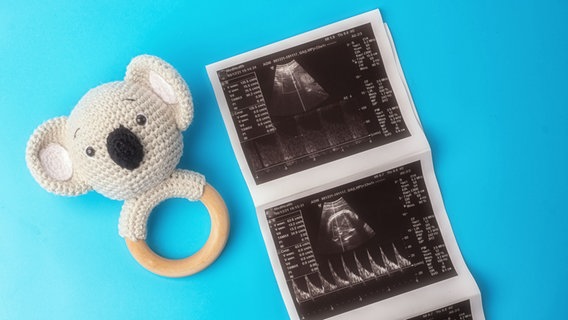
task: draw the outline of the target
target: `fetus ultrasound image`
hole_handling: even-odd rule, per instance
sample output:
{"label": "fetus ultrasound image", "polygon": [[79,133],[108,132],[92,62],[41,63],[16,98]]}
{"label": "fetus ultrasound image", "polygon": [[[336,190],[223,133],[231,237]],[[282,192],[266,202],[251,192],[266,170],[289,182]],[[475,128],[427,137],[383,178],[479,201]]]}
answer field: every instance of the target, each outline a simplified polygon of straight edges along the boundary
{"label": "fetus ultrasound image", "polygon": [[415,162],[268,209],[265,213],[286,282],[300,318],[305,319],[322,319],[431,284],[452,277],[456,274],[431,205],[420,162]]}
{"label": "fetus ultrasound image", "polygon": [[248,165],[256,183],[260,184],[343,157],[410,136],[402,116],[384,67],[376,39],[370,23],[356,27],[221,70],[217,73]]}

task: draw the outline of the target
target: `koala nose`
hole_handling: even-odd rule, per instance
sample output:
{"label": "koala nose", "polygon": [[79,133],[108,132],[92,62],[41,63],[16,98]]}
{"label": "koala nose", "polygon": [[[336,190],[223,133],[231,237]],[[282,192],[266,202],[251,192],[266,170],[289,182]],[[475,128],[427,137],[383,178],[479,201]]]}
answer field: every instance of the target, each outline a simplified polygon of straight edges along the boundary
{"label": "koala nose", "polygon": [[121,167],[129,170],[133,170],[139,167],[140,164],[143,159],[144,155],[143,147],[138,137],[130,130],[121,125],[121,126],[110,133],[107,137],[107,150],[112,160]]}

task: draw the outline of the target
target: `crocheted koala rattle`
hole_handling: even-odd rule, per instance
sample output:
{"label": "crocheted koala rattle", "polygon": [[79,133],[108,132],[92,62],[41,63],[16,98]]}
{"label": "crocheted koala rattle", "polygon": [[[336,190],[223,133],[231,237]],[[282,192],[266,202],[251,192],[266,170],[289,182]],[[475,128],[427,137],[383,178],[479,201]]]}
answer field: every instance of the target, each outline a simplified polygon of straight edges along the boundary
{"label": "crocheted koala rattle", "polygon": [[[42,187],[53,193],[66,196],[75,196],[94,190],[111,199],[125,200],[119,219],[119,234],[124,238],[130,251],[137,261],[150,271],[164,276],[179,277],[199,272],[213,262],[224,248],[229,233],[229,219],[224,201],[214,188],[207,184],[203,176],[192,171],[176,169],[182,154],[183,146],[182,131],[187,129],[193,119],[193,105],[191,95],[186,83],[177,71],[164,61],[154,56],[143,55],[134,58],[128,66],[124,81],[113,82],[101,85],[89,91],[79,102],[68,117],[60,117],[49,120],[38,127],[29,140],[27,147],[26,161],[33,176]],[[157,204],[166,199],[175,197],[201,201],[207,208],[211,217],[211,230],[207,242],[197,253],[184,259],[172,260],[158,256],[146,244],[146,227],[149,214]]]}

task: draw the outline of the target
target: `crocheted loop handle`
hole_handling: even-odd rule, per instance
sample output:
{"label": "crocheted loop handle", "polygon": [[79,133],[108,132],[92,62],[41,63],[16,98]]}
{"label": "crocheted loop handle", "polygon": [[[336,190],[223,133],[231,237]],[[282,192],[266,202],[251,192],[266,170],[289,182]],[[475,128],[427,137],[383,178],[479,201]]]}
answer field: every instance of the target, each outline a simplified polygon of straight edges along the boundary
{"label": "crocheted loop handle", "polygon": [[206,243],[199,251],[188,257],[180,259],[168,259],[158,255],[150,249],[145,240],[139,240],[135,241],[125,238],[127,246],[133,257],[146,269],[156,274],[167,277],[185,277],[196,273],[204,269],[216,260],[222,251],[228,238],[230,222],[226,206],[222,198],[216,190],[207,183],[204,188],[203,194],[200,200],[206,207],[210,215],[211,221],[211,227],[210,234]]}

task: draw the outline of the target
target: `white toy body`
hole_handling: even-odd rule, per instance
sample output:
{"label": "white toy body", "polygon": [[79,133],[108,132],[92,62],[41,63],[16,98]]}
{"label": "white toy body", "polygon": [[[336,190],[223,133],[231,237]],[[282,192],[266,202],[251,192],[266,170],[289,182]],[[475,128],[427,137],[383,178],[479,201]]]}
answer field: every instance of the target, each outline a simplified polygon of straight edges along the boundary
{"label": "white toy body", "polygon": [[[184,80],[174,68],[157,57],[144,55],[134,58],[128,67],[124,81],[107,83],[90,90],[79,102],[68,117],[60,117],[49,120],[36,129],[28,143],[26,158],[31,173],[41,186],[49,191],[60,195],[75,196],[94,190],[111,199],[126,200],[121,215],[119,226],[120,235],[132,240],[146,239],[146,222],[152,208],[166,197],[178,196],[194,200],[200,200],[205,182],[204,177],[194,172],[176,169],[183,151],[182,131],[186,130],[193,118],[193,105],[190,92]],[[183,187],[183,191],[176,190]]]}

